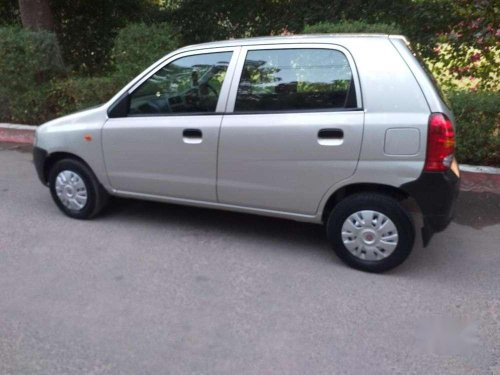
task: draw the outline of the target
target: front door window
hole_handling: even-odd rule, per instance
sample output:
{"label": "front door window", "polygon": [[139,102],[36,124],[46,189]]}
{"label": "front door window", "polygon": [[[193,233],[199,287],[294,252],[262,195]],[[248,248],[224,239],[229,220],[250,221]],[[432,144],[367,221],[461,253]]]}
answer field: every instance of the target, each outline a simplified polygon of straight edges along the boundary
{"label": "front door window", "polygon": [[171,62],[159,70],[147,80],[136,90],[131,94],[128,114],[132,116],[143,115],[159,115],[183,113],[206,113],[215,112],[222,85],[225,78],[232,52],[221,52],[217,53],[202,54],[183,57]]}

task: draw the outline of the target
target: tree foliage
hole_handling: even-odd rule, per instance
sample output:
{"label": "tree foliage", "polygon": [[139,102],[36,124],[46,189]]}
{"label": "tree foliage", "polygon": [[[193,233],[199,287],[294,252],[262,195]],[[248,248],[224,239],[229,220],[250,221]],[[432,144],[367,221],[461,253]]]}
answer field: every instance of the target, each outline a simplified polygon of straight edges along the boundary
{"label": "tree foliage", "polygon": [[120,30],[116,38],[112,52],[113,63],[117,74],[129,80],[141,72],[147,67],[163,56],[179,47],[180,43],[177,34],[168,23],[161,23],[149,25],[143,23],[131,24]]}
{"label": "tree foliage", "polygon": [[170,14],[171,21],[181,29],[184,40],[188,43],[208,41],[220,39],[278,34],[286,30],[293,33],[298,33],[302,31],[305,25],[315,24],[319,22],[337,22],[343,20],[361,20],[368,23],[376,23],[380,22],[392,24],[396,20],[401,18],[396,16],[404,12],[406,4],[411,4],[412,0],[373,0],[369,2],[363,0],[341,1],[281,0],[257,0],[225,1],[215,2],[211,0],[184,0],[167,10]]}
{"label": "tree foliage", "polygon": [[438,40],[440,44],[434,48],[435,55],[434,60],[441,62],[438,66],[438,73],[443,74],[447,73],[454,79],[468,78],[476,83],[470,89],[475,90],[481,89],[500,90],[500,74],[498,70],[500,63],[500,27],[498,15],[500,11],[500,2],[493,0],[456,0],[455,6],[459,21],[451,25],[448,31],[440,34]]}
{"label": "tree foliage", "polygon": [[336,23],[322,22],[312,25],[306,25],[303,32],[307,34],[312,33],[372,33],[395,34],[401,34],[401,29],[398,25],[394,24],[375,23],[371,24],[361,21],[341,21]]}
{"label": "tree foliage", "polygon": [[[49,0],[65,62],[78,73],[93,74],[104,72],[110,68],[110,54],[114,38],[120,29],[130,23],[141,22],[148,24],[167,21],[181,32],[181,43],[186,44],[232,38],[303,32],[305,26],[321,23],[336,24],[343,21],[357,21],[369,24],[392,24],[418,45],[421,53],[426,57],[435,58],[435,46],[438,36],[443,40],[459,35],[468,36],[467,32],[459,33],[458,28],[466,29],[471,23],[459,23],[465,18],[481,13],[489,12],[489,18],[493,19],[498,13],[494,0],[401,0],[333,0],[328,2],[317,0],[241,0],[237,1],[189,0],[102,0],[98,1],[80,0]],[[0,23],[19,23],[17,0],[1,0],[0,5]],[[458,34],[450,33],[449,25],[453,25]],[[464,55],[464,50],[456,55]],[[467,73],[462,65],[462,73]]]}
{"label": "tree foliage", "polygon": [[27,113],[32,110],[31,98],[38,89],[52,79],[64,74],[63,66],[57,58],[57,42],[54,34],[47,31],[32,31],[13,26],[0,28],[0,118],[18,121]]}
{"label": "tree foliage", "polygon": [[98,1],[78,0],[52,0],[51,4],[56,22],[56,30],[62,46],[63,57],[66,63],[75,70],[81,73],[92,74],[103,72],[109,67],[110,53],[114,43],[114,39],[120,29],[129,23],[140,19],[145,8],[149,3],[145,0],[102,0]]}
{"label": "tree foliage", "polygon": [[20,16],[18,4],[18,0],[0,0],[0,25],[10,25],[20,23]]}

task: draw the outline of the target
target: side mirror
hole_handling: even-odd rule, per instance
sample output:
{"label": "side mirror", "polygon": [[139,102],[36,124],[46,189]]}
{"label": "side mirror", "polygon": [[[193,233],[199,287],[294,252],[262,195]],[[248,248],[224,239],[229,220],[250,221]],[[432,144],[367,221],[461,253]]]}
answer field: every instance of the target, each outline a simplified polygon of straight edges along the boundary
{"label": "side mirror", "polygon": [[116,118],[127,117],[129,108],[130,101],[130,97],[128,93],[126,91],[123,95],[108,108],[108,117],[111,118]]}

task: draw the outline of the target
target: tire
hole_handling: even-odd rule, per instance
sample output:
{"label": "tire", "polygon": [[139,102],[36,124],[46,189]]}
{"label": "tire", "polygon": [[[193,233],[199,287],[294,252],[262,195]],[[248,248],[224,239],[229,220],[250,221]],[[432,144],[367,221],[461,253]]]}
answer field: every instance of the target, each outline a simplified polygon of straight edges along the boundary
{"label": "tire", "polygon": [[364,271],[378,273],[389,270],[401,264],[409,255],[413,247],[415,236],[415,231],[413,223],[409,214],[399,203],[396,199],[386,195],[377,193],[359,193],[347,197],[336,205],[330,214],[326,227],[328,238],[339,258],[353,268]]}
{"label": "tire", "polygon": [[[89,167],[82,162],[75,159],[63,159],[56,162],[49,171],[49,184],[51,195],[58,208],[69,217],[77,219],[90,219],[94,217],[104,208],[108,201],[109,195],[99,182]],[[58,176],[62,179],[57,183]],[[73,194],[71,199],[69,194]],[[81,204],[81,208],[76,206]],[[67,188],[69,191],[66,195]]]}

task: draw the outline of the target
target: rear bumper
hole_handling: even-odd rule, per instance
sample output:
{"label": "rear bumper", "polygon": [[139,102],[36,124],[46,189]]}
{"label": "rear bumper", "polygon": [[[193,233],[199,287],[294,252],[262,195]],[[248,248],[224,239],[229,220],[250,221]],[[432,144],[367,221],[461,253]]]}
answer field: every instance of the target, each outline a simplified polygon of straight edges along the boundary
{"label": "rear bumper", "polygon": [[47,180],[45,174],[44,168],[46,159],[47,157],[47,151],[38,147],[34,146],[36,147],[33,147],[33,160],[36,171],[39,178],[42,183],[42,184],[47,185]]}
{"label": "rear bumper", "polygon": [[423,172],[417,180],[402,185],[401,188],[408,193],[411,197],[415,199],[423,215],[423,223],[422,234],[424,246],[428,244],[433,234],[442,231],[448,226],[452,219],[454,214],[455,204],[458,196],[460,184],[460,178],[457,166],[455,162],[456,167],[443,172]]}

